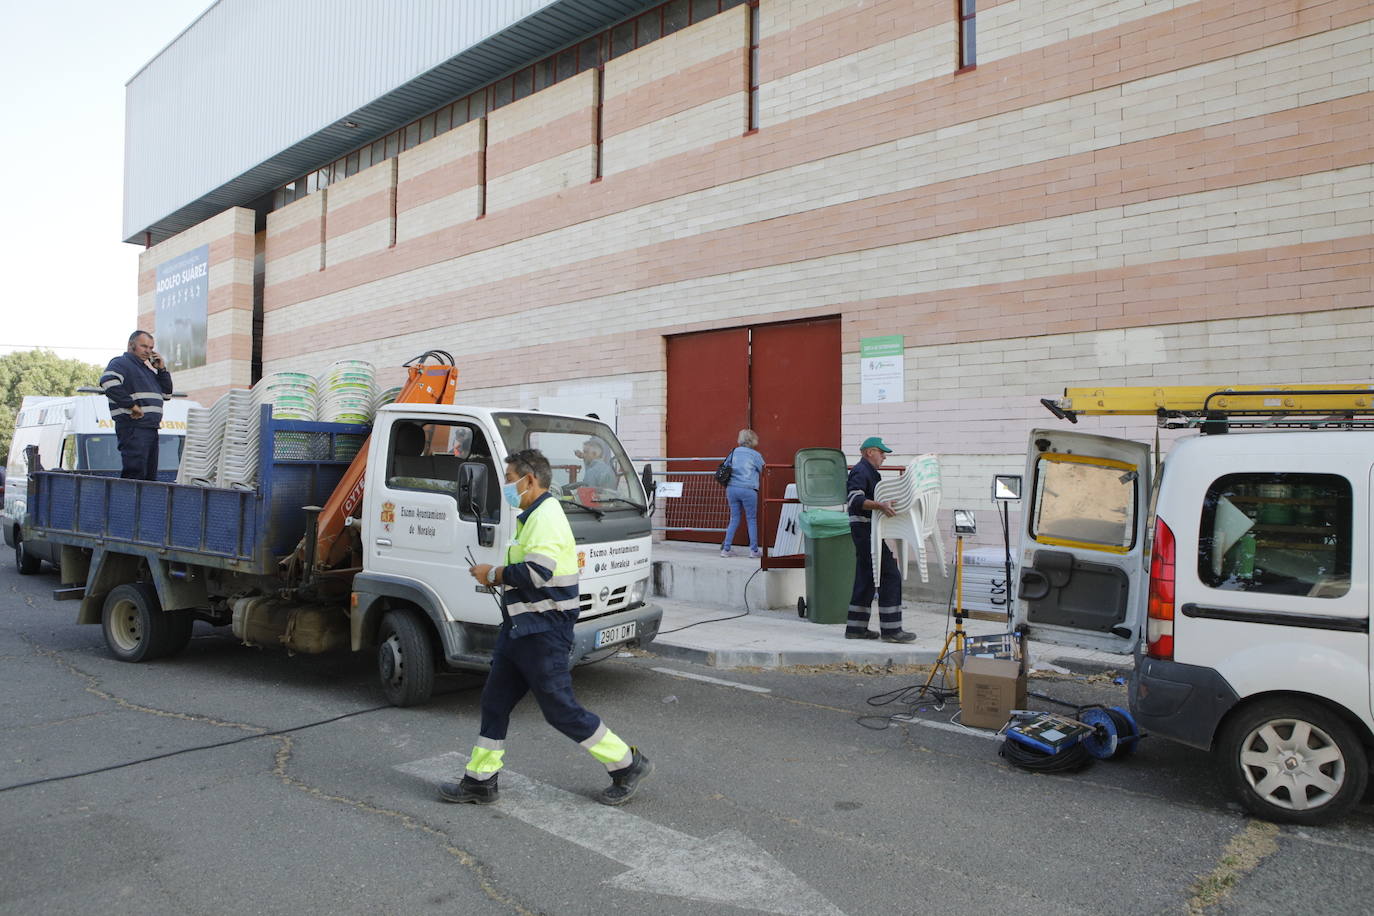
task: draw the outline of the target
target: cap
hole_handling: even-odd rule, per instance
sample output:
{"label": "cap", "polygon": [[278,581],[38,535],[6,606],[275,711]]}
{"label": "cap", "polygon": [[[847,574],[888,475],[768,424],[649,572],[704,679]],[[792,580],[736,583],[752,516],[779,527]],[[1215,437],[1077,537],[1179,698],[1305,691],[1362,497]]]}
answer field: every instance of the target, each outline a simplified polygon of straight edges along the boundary
{"label": "cap", "polygon": [[875,447],[885,453],[891,453],[893,450],[885,445],[882,439],[876,436],[872,436],[864,440],[860,447],[860,451]]}

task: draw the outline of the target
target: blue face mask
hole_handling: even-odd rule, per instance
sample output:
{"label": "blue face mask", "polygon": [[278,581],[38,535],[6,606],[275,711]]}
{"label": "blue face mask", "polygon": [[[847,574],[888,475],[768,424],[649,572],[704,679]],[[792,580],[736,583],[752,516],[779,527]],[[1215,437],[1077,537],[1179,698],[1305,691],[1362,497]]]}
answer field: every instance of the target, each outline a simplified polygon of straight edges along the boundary
{"label": "blue face mask", "polygon": [[503,497],[508,505],[514,508],[520,508],[521,498],[522,495],[518,488],[518,481],[505,483],[502,489]]}

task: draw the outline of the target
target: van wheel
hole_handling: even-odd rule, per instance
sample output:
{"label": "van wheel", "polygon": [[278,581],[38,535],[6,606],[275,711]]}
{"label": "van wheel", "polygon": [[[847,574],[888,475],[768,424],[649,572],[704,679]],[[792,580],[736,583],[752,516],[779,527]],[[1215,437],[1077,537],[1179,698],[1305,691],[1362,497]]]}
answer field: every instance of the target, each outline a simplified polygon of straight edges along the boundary
{"label": "van wheel", "polygon": [[39,572],[41,565],[41,559],[30,554],[25,547],[21,534],[16,530],[14,537],[15,561],[18,572],[22,575],[31,575]]}
{"label": "van wheel", "polygon": [[171,616],[162,610],[154,588],[149,583],[137,582],[117,586],[105,598],[102,615],[102,627],[106,643],[112,654],[119,660],[134,663],[153,660],[165,654],[173,641],[170,637]]}
{"label": "van wheel", "polygon": [[382,620],[379,636],[378,656],[378,671],[383,691],[389,702],[398,707],[405,707],[424,703],[431,697],[435,672],[434,650],[428,627],[415,611],[407,609],[390,610]]}
{"label": "van wheel", "polygon": [[1350,728],[1339,717],[1318,704],[1297,698],[1265,700],[1239,713],[1222,729],[1217,747],[1221,779],[1249,811],[1266,820],[1312,825],[1326,822],[1343,814],[1362,797],[1369,774],[1366,752]]}
{"label": "van wheel", "polygon": [[174,657],[183,651],[189,643],[192,633],[194,617],[190,611],[184,610],[164,611],[163,616],[167,618],[167,625],[164,645],[158,657]]}

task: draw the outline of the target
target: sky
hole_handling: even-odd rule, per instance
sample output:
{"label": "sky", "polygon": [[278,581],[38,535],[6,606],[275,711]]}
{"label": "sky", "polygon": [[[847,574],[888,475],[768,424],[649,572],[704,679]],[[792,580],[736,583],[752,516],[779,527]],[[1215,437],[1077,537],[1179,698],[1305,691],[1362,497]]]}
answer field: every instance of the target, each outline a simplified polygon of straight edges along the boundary
{"label": "sky", "polygon": [[46,3],[0,0],[7,34],[0,48],[0,74],[5,88],[0,106],[0,171],[5,179],[0,201],[0,259],[5,281],[0,296],[0,354],[39,346],[101,366],[124,349],[137,317],[138,246],[121,242],[125,83],[211,4],[211,0],[143,0],[125,5],[104,0],[50,0]]}

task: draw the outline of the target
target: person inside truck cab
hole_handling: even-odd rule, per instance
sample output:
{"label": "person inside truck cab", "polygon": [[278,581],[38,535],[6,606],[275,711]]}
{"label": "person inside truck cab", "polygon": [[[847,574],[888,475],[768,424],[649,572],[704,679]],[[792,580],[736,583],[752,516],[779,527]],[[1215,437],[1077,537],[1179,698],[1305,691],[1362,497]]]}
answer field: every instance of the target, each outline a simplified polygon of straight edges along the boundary
{"label": "person inside truck cab", "polygon": [[156,480],[158,465],[158,435],[163,413],[163,403],[171,397],[173,382],[160,354],[155,350],[153,335],[137,329],[130,335],[126,352],[111,360],[100,379],[100,386],[104,390],[114,424],[122,465],[121,478]]}

